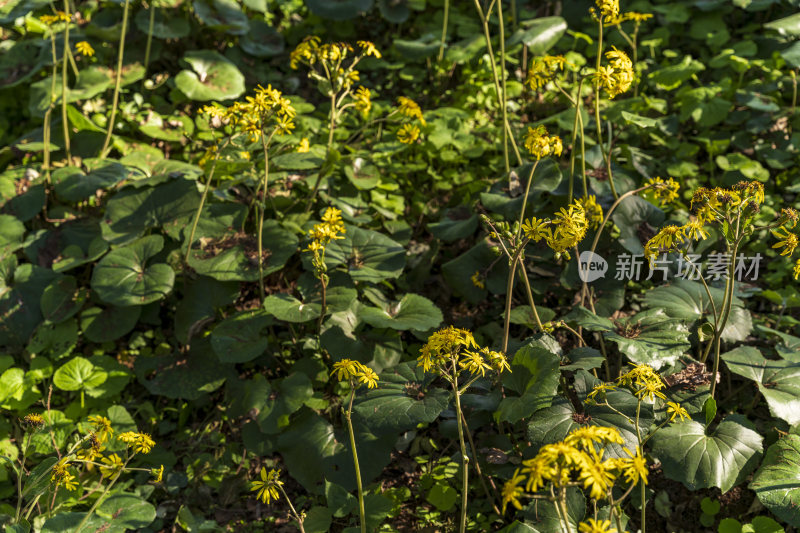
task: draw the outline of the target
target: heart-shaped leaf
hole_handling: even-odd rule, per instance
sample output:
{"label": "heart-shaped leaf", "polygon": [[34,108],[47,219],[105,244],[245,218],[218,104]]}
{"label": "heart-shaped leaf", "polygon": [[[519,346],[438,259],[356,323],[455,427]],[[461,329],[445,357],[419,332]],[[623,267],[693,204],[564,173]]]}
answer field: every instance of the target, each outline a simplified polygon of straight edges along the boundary
{"label": "heart-shaped leaf", "polygon": [[67,391],[75,391],[99,386],[106,380],[108,376],[106,372],[96,367],[87,359],[78,356],[73,358],[58,369],[56,371],[53,377],[53,383],[57,388]]}
{"label": "heart-shaped leaf", "polygon": [[55,280],[46,287],[43,292],[40,301],[41,309],[45,319],[52,323],[60,323],[74,316],[81,308],[85,302],[88,295],[88,290],[84,288],[79,289],[77,280],[72,276],[64,276]]}
{"label": "heart-shaped leaf", "polygon": [[245,92],[244,77],[237,67],[225,57],[214,51],[202,50],[187,52],[183,59],[190,64],[193,70],[182,70],[175,78],[175,84],[188,98],[199,101],[220,100],[226,100],[236,98]]}
{"label": "heart-shaped leaf", "polygon": [[244,51],[249,54],[256,57],[272,57],[282,53],[285,46],[285,42],[282,34],[274,27],[260,20],[253,19],[249,21],[249,32],[241,38],[239,44]]}
{"label": "heart-shaped leaf", "polygon": [[321,310],[321,304],[317,303],[305,303],[287,294],[274,294],[265,298],[263,306],[265,311],[279,319],[289,322],[298,323],[310,321],[320,316]]}
{"label": "heart-shaped leaf", "polygon": [[248,18],[244,13],[238,3],[233,0],[193,0],[193,6],[195,13],[202,23],[213,29],[219,31],[223,31],[231,35],[243,35],[247,33],[248,29]]}
{"label": "heart-shaped leaf", "polygon": [[796,527],[800,527],[800,515],[797,510],[800,506],[800,435],[792,433],[781,438],[769,447],[762,463],[749,486],[755,493],[761,503],[778,517],[790,525]]}
{"label": "heart-shaped leaf", "polygon": [[766,400],[772,415],[785,421],[790,425],[800,424],[800,363],[792,362],[785,360],[766,360],[757,348],[748,346],[741,346],[722,355],[723,359],[731,372],[756,382],[759,390]]}
{"label": "heart-shaped leaf", "polygon": [[387,279],[399,277],[406,263],[405,250],[400,244],[382,234],[372,230],[348,226],[344,239],[330,244],[326,253],[326,263],[331,266],[345,265],[351,277],[355,281],[378,283]]}
{"label": "heart-shaped leaf", "polygon": [[731,415],[726,418],[713,430],[695,420],[674,423],[658,431],[653,437],[653,453],[661,462],[666,477],[682,483],[691,490],[699,490],[704,488],[717,487],[724,493],[747,477],[756,467],[761,456],[763,439],[745,418],[739,415]]}
{"label": "heart-shaped leaf", "polygon": [[91,307],[84,310],[80,316],[80,325],[84,335],[88,340],[98,343],[110,342],[118,339],[132,330],[135,326],[141,314],[141,306],[125,307],[108,306],[104,308],[98,307]]}
{"label": "heart-shaped leaf", "polygon": [[267,338],[260,333],[265,327],[272,323],[271,319],[264,311],[257,310],[253,311],[245,311],[232,315],[221,322],[211,332],[211,345],[222,363],[239,363],[249,361],[264,353],[267,346]]}
{"label": "heart-shaped leaf", "polygon": [[688,328],[679,320],[669,319],[661,309],[652,309],[637,314],[631,317],[620,319],[614,331],[605,332],[603,336],[617,344],[619,350],[633,362],[637,364],[646,364],[656,369],[673,364],[685,353],[689,350],[691,345],[688,341]]}
{"label": "heart-shaped leaf", "polygon": [[152,235],[142,238],[127,246],[113,250],[97,263],[94,269],[91,282],[92,288],[104,302],[118,306],[126,306],[143,305],[163,299],[172,290],[175,274],[171,267],[164,263],[148,264],[148,260],[160,252],[164,245],[164,238],[159,235]]}
{"label": "heart-shaped leaf", "polygon": [[364,322],[375,327],[396,329],[401,331],[411,329],[421,331],[427,331],[438,326],[443,320],[442,313],[434,303],[422,296],[414,294],[405,294],[400,301],[387,305],[385,309],[363,306],[358,311],[358,318]]}
{"label": "heart-shaped leaf", "polygon": [[507,395],[501,402],[495,414],[497,420],[513,423],[530,416],[537,411],[550,406],[557,393],[560,374],[559,364],[560,360],[559,356],[533,343],[529,343],[517,351],[512,361],[511,372],[504,373],[503,378],[504,386],[517,393],[517,396]]}
{"label": "heart-shaped leaf", "polygon": [[95,195],[98,190],[105,190],[127,178],[128,172],[125,166],[116,162],[106,162],[87,173],[77,167],[64,167],[53,172],[52,178],[55,184],[55,193],[62,200],[68,202],[78,202]]}

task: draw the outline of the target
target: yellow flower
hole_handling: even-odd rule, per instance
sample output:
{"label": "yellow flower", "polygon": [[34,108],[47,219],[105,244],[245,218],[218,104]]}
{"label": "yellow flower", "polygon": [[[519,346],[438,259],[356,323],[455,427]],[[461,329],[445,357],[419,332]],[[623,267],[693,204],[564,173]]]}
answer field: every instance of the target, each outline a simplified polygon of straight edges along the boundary
{"label": "yellow flower", "polygon": [[561,208],[554,216],[551,223],[554,228],[550,235],[546,238],[549,246],[558,254],[564,253],[578,244],[585,236],[588,226],[584,210],[581,204],[576,201],[565,209]]}
{"label": "yellow flower", "polygon": [[127,444],[136,453],[148,454],[154,446],[155,444],[149,434],[145,433],[129,432],[131,431],[122,433],[118,437],[119,440]]}
{"label": "yellow flower", "polygon": [[512,370],[505,355],[501,352],[491,350],[487,348],[482,348],[481,351],[485,359],[488,363],[496,372],[501,373],[505,370]]}
{"label": "yellow flower", "polygon": [[151,474],[155,477],[154,482],[154,483],[158,483],[162,482],[163,475],[164,471],[164,466],[160,464],[160,467],[156,469],[156,468],[151,469]]}
{"label": "yellow flower", "polygon": [[622,466],[622,471],[626,478],[626,481],[631,484],[636,484],[641,479],[644,484],[647,484],[648,469],[646,459],[642,456],[641,449],[637,448],[635,454],[625,447],[624,450],[629,456],[629,458],[622,458],[620,462]]}
{"label": "yellow flower", "polygon": [[485,370],[491,368],[483,359],[480,353],[475,351],[465,351],[462,358],[459,362],[459,367],[463,370],[467,371],[474,375],[480,374],[481,376],[485,376]]}
{"label": "yellow flower", "polygon": [[629,90],[634,80],[634,76],[633,63],[625,52],[616,49],[612,46],[612,50],[607,51],[605,55],[609,62],[611,68],[613,72],[614,84],[612,88],[608,90],[610,99]]}
{"label": "yellow flower", "polygon": [[552,154],[556,156],[560,156],[563,150],[561,139],[557,136],[549,136],[546,129],[542,124],[534,128],[529,126],[524,142],[525,148],[538,160]]}
{"label": "yellow flower", "polygon": [[544,86],[555,78],[559,70],[563,70],[566,63],[564,56],[546,56],[534,58],[528,71],[526,81],[532,90],[538,90]]}
{"label": "yellow flower", "polygon": [[[773,245],[772,248],[778,248],[783,247],[784,249],[780,253],[781,256],[791,256],[798,245],[798,237],[784,228],[780,228],[777,230],[772,232],[775,237],[780,241]],[[785,232],[782,234],[779,232],[781,231]]]}
{"label": "yellow flower", "polygon": [[706,239],[709,235],[708,231],[705,230],[703,221],[698,218],[694,219],[696,220],[691,221],[683,226],[682,229],[687,238],[695,240],[702,240]]}
{"label": "yellow flower", "polygon": [[45,420],[43,416],[39,414],[32,413],[23,417],[22,420],[23,424],[34,430],[39,429],[45,425]]}
{"label": "yellow flower", "polygon": [[482,281],[479,270],[476,270],[470,279],[471,279],[472,284],[476,287],[480,289],[484,289],[486,284]]}
{"label": "yellow flower", "polygon": [[685,238],[683,227],[679,227],[674,225],[670,225],[663,228],[652,238],[645,244],[645,255],[651,264],[659,252],[671,251],[677,244],[684,242]]}
{"label": "yellow flower", "polygon": [[624,442],[618,430],[615,428],[600,426],[582,426],[572,431],[564,440],[566,444],[580,448],[593,453],[595,449],[594,445],[599,444],[603,446],[610,443],[621,444]]}
{"label": "yellow flower", "polygon": [[89,57],[93,56],[95,52],[91,45],[86,41],[80,41],[75,44],[75,49],[76,47],[77,52],[85,56]]}
{"label": "yellow flower", "polygon": [[300,141],[296,150],[296,152],[301,153],[308,153],[310,149],[310,145],[309,140],[308,138],[302,138]]}
{"label": "yellow flower", "polygon": [[653,14],[647,13],[632,12],[628,12],[623,15],[625,20],[635,21],[639,23],[644,22],[652,18],[653,18]]}
{"label": "yellow flower", "polygon": [[611,527],[611,520],[597,520],[593,518],[590,518],[586,521],[579,523],[578,528],[579,533],[617,533],[617,529]]}
{"label": "yellow flower", "polygon": [[589,226],[593,229],[598,228],[603,221],[604,215],[602,208],[597,202],[595,195],[590,195],[580,199],[579,202],[584,209]]}
{"label": "yellow flower", "polygon": [[89,415],[88,420],[96,430],[98,435],[98,439],[100,443],[105,443],[111,435],[113,436],[114,431],[111,425],[111,421],[106,417],[98,415]]}
{"label": "yellow flower", "polygon": [[425,345],[421,348],[417,366],[422,366],[426,373],[432,369],[438,372],[442,371],[442,367],[456,357],[461,349],[466,349],[479,348],[472,334],[467,330],[451,326],[432,333]]}
{"label": "yellow flower", "polygon": [[397,133],[397,138],[401,143],[408,144],[412,144],[419,138],[420,134],[420,129],[416,125],[408,124],[403,124],[400,128]]}
{"label": "yellow flower", "polygon": [[342,359],[342,360],[334,363],[331,375],[335,373],[339,381],[346,381],[351,379],[357,377],[360,370],[360,363],[354,360],[348,359]]}
{"label": "yellow flower", "polygon": [[522,508],[519,498],[524,495],[524,489],[519,485],[525,480],[525,476],[520,474],[520,470],[518,468],[514,473],[513,477],[504,484],[502,490],[502,512],[504,515],[508,504],[511,503],[517,510],[521,510]]}
{"label": "yellow flower", "polygon": [[377,49],[373,43],[369,41],[360,40],[356,43],[361,47],[363,56],[373,56],[379,59],[382,57],[380,52]]}
{"label": "yellow flower", "polygon": [[361,365],[360,371],[358,375],[358,382],[361,384],[365,384],[370,389],[377,387],[379,377],[375,371],[365,365]]}
{"label": "yellow flower", "polygon": [[328,224],[335,225],[342,223],[341,215],[342,211],[334,207],[327,207],[323,214],[321,218],[322,221]]}
{"label": "yellow flower", "polygon": [[583,483],[584,488],[589,490],[590,497],[596,500],[601,500],[607,497],[609,489],[613,486],[615,479],[613,472],[607,468],[606,464],[595,461],[587,461],[582,467],[579,474],[579,478]]}
{"label": "yellow flower", "polygon": [[586,403],[593,403],[597,401],[597,397],[599,396],[604,399],[607,392],[615,390],[616,386],[612,384],[608,383],[602,383],[599,385],[595,386],[591,392],[587,396]]}
{"label": "yellow flower", "polygon": [[39,17],[40,21],[48,25],[52,25],[58,22],[71,22],[71,15],[63,11],[56,11],[56,15],[43,15]]}
{"label": "yellow flower", "polygon": [[371,100],[371,95],[370,90],[362,86],[360,86],[353,95],[353,97],[355,100],[355,107],[366,117],[371,109],[372,105]]}
{"label": "yellow flower", "polygon": [[798,259],[795,263],[793,270],[793,276],[796,281],[800,276],[800,259]]}
{"label": "yellow flower", "polygon": [[417,119],[423,126],[426,125],[420,106],[414,101],[401,95],[398,99],[398,111],[403,115],[407,117]]}
{"label": "yellow flower", "polygon": [[679,404],[679,403],[668,401],[666,402],[667,408],[667,413],[671,422],[678,418],[682,421],[685,419],[689,419],[689,415],[688,411]]}
{"label": "yellow flower", "polygon": [[251,483],[251,491],[258,491],[256,497],[261,499],[264,503],[269,504],[271,500],[279,498],[279,488],[284,484],[279,478],[280,474],[280,470],[271,469],[268,474],[263,466],[260,471],[260,481],[256,480]]}
{"label": "yellow flower", "polygon": [[318,56],[319,44],[320,40],[319,37],[313,36],[307,36],[302,42],[298,44],[294,51],[290,55],[290,65],[292,69],[296,69],[299,63],[303,62],[312,65],[316,62]]}
{"label": "yellow flower", "polygon": [[641,398],[646,398],[652,401],[655,395],[662,399],[666,399],[665,395],[660,392],[665,386],[661,378],[649,365],[634,365],[633,369],[617,378],[617,383],[624,386],[628,386],[632,388],[635,395]]}
{"label": "yellow flower", "polygon": [[103,478],[109,478],[113,476],[117,473],[123,468],[124,464],[122,460],[118,454],[115,453],[103,458],[100,460],[105,466],[100,466],[100,471]]}
{"label": "yellow flower", "polygon": [[533,242],[537,242],[544,238],[547,239],[551,237],[551,232],[548,226],[551,222],[534,217],[533,218],[525,220],[521,228],[524,235]]}
{"label": "yellow flower", "polygon": [[610,18],[614,18],[618,16],[620,8],[619,5],[619,0],[596,0],[596,5],[599,13],[601,17]]}

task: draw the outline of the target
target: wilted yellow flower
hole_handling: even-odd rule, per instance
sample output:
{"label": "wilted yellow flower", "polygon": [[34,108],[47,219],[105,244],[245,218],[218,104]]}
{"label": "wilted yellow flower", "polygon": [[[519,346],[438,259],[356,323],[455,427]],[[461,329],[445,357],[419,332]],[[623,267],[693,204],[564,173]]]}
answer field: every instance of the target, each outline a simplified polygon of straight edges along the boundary
{"label": "wilted yellow flower", "polygon": [[400,128],[397,133],[397,138],[401,143],[406,144],[412,144],[419,138],[420,134],[420,130],[418,126],[410,124],[403,124]]}
{"label": "wilted yellow flower", "polygon": [[793,276],[796,281],[800,276],[800,259],[798,259],[795,263],[793,270]]}
{"label": "wilted yellow flower", "polygon": [[44,426],[45,420],[43,416],[39,414],[34,413],[30,413],[22,418],[22,422],[29,428],[33,430],[39,429]]}
{"label": "wilted yellow flower", "polygon": [[164,471],[164,466],[160,464],[160,467],[156,469],[156,468],[151,469],[151,475],[153,475],[155,479],[154,478],[154,483],[158,483],[162,482],[163,475]]}

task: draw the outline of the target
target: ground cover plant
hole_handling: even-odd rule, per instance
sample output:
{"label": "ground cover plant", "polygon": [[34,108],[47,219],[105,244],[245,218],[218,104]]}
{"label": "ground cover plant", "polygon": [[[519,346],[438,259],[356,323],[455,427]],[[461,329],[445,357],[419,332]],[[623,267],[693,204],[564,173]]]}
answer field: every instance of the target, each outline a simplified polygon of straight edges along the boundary
{"label": "ground cover plant", "polygon": [[507,533],[680,532],[790,532],[800,528],[800,308],[798,243],[797,70],[800,65],[800,17],[797,0],[554,1],[496,0],[133,0],[87,1],[0,0],[0,527],[9,532],[503,531]]}

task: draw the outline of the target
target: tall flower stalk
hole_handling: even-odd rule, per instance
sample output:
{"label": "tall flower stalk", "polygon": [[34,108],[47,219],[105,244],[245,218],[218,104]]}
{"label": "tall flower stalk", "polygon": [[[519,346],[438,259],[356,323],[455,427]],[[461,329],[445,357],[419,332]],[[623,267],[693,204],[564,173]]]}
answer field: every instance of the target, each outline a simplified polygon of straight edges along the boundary
{"label": "tall flower stalk", "polygon": [[332,373],[341,382],[345,381],[349,383],[350,391],[347,409],[341,408],[348,428],[349,438],[353,459],[357,485],[361,533],[366,533],[366,517],[362,482],[352,420],[352,409],[355,392],[360,386],[364,385],[371,389],[378,386],[378,375],[370,368],[357,361],[349,359],[343,359],[334,364]]}
{"label": "tall flower stalk", "polygon": [[110,149],[110,144],[113,130],[116,120],[116,115],[119,103],[119,95],[121,86],[125,41],[128,23],[129,13],[129,6],[130,0],[125,0],[123,8],[123,16],[119,42],[115,76],[114,91],[112,101],[112,108],[104,141],[100,156],[102,158],[106,157]]}
{"label": "tall flower stalk", "polygon": [[343,239],[346,232],[339,208],[327,207],[322,216],[322,222],[313,226],[309,233],[311,241],[305,250],[312,253],[312,263],[315,273],[321,284],[321,311],[317,326],[317,334],[321,333],[321,329],[327,309],[327,288],[329,281],[325,259],[326,248],[331,241]]}

